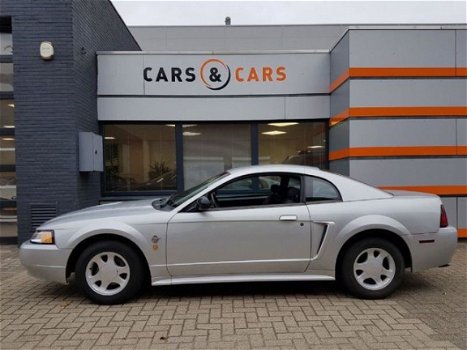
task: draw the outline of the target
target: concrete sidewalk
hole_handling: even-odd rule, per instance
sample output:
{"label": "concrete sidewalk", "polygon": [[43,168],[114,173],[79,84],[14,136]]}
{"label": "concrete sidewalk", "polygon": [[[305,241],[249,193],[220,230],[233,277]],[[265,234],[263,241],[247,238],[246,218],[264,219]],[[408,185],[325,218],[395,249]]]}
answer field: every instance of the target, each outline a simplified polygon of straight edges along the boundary
{"label": "concrete sidewalk", "polygon": [[63,286],[38,280],[28,276],[18,259],[18,249],[13,246],[0,246],[0,349],[7,349],[212,349],[247,349],[251,348],[278,349],[467,349],[467,297],[467,242],[460,242],[451,266],[414,274],[408,273],[402,286],[390,299],[375,301],[356,300],[342,293],[334,282],[318,283],[258,283],[178,286],[150,288],[138,299],[124,305],[112,306],[99,306],[92,304],[78,293],[75,286]]}

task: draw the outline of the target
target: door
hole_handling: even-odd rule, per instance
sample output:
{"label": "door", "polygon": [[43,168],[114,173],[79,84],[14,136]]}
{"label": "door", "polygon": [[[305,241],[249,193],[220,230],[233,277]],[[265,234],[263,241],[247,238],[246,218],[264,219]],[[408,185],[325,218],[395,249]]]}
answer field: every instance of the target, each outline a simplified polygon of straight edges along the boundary
{"label": "door", "polygon": [[169,273],[174,276],[271,273],[297,273],[304,272],[310,262],[310,222],[308,210],[302,200],[299,176],[286,174],[262,174],[243,178],[229,183],[209,194],[213,200],[213,208],[206,211],[195,210],[176,214],[168,224],[167,243],[167,260]]}

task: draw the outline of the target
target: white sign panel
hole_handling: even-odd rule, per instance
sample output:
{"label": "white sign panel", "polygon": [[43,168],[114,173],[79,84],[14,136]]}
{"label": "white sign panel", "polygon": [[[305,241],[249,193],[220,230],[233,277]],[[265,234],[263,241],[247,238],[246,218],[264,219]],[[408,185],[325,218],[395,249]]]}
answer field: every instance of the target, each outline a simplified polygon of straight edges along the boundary
{"label": "white sign panel", "polygon": [[329,55],[325,53],[250,54],[209,55],[194,54],[98,54],[98,95],[171,96],[181,95],[186,96],[245,95],[278,95],[327,93],[329,85]]}

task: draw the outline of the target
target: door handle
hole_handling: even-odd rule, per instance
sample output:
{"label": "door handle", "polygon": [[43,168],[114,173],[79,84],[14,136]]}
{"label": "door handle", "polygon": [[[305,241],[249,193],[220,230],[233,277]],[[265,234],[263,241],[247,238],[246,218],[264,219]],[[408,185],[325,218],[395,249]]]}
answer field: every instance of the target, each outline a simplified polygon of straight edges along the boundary
{"label": "door handle", "polygon": [[280,216],[279,220],[284,221],[295,221],[297,220],[297,216],[295,215],[284,215]]}

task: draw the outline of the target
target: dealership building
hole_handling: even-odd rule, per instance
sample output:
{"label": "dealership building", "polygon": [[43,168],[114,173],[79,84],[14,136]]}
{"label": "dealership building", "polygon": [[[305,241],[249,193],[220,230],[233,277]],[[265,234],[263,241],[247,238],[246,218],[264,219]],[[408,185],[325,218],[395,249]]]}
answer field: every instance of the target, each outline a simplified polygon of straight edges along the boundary
{"label": "dealership building", "polygon": [[48,219],[67,212],[100,203],[165,195],[186,189],[209,177],[230,168],[249,165],[278,163],[311,165],[349,176],[384,189],[400,189],[433,193],[442,197],[451,224],[457,227],[462,238],[467,236],[467,25],[323,25],[127,27],[109,1],[28,1],[0,0],[0,191],[1,197],[0,242],[21,242],[29,238],[36,227]]}

